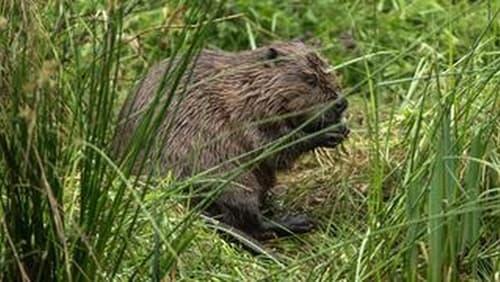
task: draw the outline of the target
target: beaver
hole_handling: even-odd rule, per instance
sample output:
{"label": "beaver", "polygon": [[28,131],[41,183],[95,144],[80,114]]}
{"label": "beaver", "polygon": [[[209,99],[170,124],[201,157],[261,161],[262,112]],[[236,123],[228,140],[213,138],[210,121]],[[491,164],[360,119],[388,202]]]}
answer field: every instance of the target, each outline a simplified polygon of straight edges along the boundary
{"label": "beaver", "polygon": [[[300,155],[320,147],[335,147],[348,136],[349,130],[343,121],[343,114],[349,104],[343,95],[335,74],[329,71],[329,64],[315,52],[314,48],[300,41],[273,43],[250,51],[230,52],[202,49],[183,76],[179,87],[169,96],[166,90],[158,91],[164,79],[164,74],[180,63],[179,58],[164,60],[151,69],[138,85],[134,93],[125,102],[120,113],[114,143],[118,154],[123,154],[148,106],[152,104],[157,91],[170,99],[168,108],[162,114],[163,120],[154,132],[156,159],[150,154],[142,155],[152,161],[166,174],[169,170],[179,179],[187,179],[203,172],[206,178],[223,180],[225,186],[211,203],[203,208],[205,213],[259,241],[274,237],[306,232],[314,227],[313,221],[305,214],[290,213],[267,221],[262,212],[267,192],[275,185],[277,172],[289,168]],[[193,189],[209,191],[219,183],[206,181]],[[200,194],[195,202],[200,202],[204,196]]]}

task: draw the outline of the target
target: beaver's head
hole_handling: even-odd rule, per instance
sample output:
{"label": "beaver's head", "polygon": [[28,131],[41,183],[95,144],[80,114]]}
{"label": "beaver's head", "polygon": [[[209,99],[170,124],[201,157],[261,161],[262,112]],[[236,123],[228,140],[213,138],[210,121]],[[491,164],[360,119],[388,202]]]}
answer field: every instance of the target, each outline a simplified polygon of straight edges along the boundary
{"label": "beaver's head", "polygon": [[331,136],[321,146],[332,147],[338,144],[348,135],[349,131],[343,121],[343,114],[348,105],[347,100],[343,97],[336,77],[328,63],[317,54],[314,48],[308,46],[301,42],[295,42],[278,43],[254,50],[264,62],[265,71],[260,71],[257,78],[261,86],[262,91],[258,99],[265,102],[268,115],[277,115],[284,116],[284,121],[295,128],[300,128],[306,134],[314,134],[321,130],[325,131],[324,136]]}

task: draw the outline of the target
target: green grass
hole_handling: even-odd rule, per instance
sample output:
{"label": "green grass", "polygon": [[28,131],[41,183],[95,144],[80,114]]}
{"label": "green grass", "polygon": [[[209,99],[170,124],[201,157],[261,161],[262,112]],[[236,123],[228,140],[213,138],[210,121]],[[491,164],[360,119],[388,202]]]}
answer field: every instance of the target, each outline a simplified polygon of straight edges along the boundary
{"label": "green grass", "polygon": [[[383,1],[246,1],[162,1],[146,4],[141,1],[49,1],[43,4],[26,1],[0,1],[0,241],[0,280],[28,279],[40,281],[135,280],[241,280],[400,281],[494,281],[500,279],[500,153],[500,110],[500,1]],[[114,164],[108,154],[118,109],[138,78],[156,61],[178,54],[186,61],[164,75],[164,89],[169,94],[178,86],[180,74],[188,68],[187,63],[202,46],[232,50],[250,49],[274,40],[297,38],[323,43],[320,52],[330,61],[343,80],[344,92],[350,101],[349,116],[352,134],[341,149],[319,150],[303,157],[291,171],[281,174],[274,193],[280,208],[309,212],[320,224],[314,232],[298,237],[270,241],[265,245],[284,257],[281,263],[248,253],[224,241],[196,217],[196,212],[185,207],[185,190],[193,180],[177,182],[170,178],[158,179],[150,172],[143,178],[132,177],[131,170],[143,145],[153,151],[147,137],[156,129],[169,102],[167,98],[150,109],[126,157]]]}

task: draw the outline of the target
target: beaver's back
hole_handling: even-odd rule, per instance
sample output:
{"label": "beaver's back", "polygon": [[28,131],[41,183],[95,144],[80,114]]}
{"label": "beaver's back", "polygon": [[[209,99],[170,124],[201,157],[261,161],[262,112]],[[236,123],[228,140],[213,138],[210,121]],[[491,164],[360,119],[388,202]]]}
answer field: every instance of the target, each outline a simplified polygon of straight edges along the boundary
{"label": "beaver's back", "polygon": [[[242,57],[238,57],[231,53],[208,50],[203,50],[188,68],[182,78],[163,116],[160,127],[152,134],[156,139],[152,150],[159,150],[161,165],[166,169],[171,169],[178,175],[186,174],[186,166],[199,166],[204,168],[215,165],[242,151],[239,144],[243,143],[229,124],[231,107],[230,102],[239,84],[235,82],[240,78],[235,78],[229,82],[227,76],[221,77],[221,73],[231,71],[231,69],[245,64]],[[176,58],[170,67],[171,62],[167,59],[154,66],[137,86],[134,94],[129,96],[119,114],[119,124],[117,128],[114,146],[121,156],[127,148],[133,135],[138,128],[144,115],[155,100],[155,96],[161,85],[166,69],[180,65],[180,60]],[[167,101],[171,88],[167,85],[154,107],[158,113]],[[218,152],[213,154],[206,153],[209,151]],[[200,158],[195,161],[186,159]],[[199,150],[203,150],[205,154],[200,154]],[[232,142],[227,142],[230,137]],[[171,84],[173,79],[168,80]]]}

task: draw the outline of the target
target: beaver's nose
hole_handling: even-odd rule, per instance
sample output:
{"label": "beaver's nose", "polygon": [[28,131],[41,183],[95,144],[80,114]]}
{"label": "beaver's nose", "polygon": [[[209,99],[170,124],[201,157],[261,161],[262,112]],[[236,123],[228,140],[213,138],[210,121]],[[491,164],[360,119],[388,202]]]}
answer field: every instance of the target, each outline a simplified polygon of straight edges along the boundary
{"label": "beaver's nose", "polygon": [[337,98],[337,99],[334,106],[337,113],[341,114],[346,110],[348,106],[348,102],[345,98],[341,96],[342,97]]}

